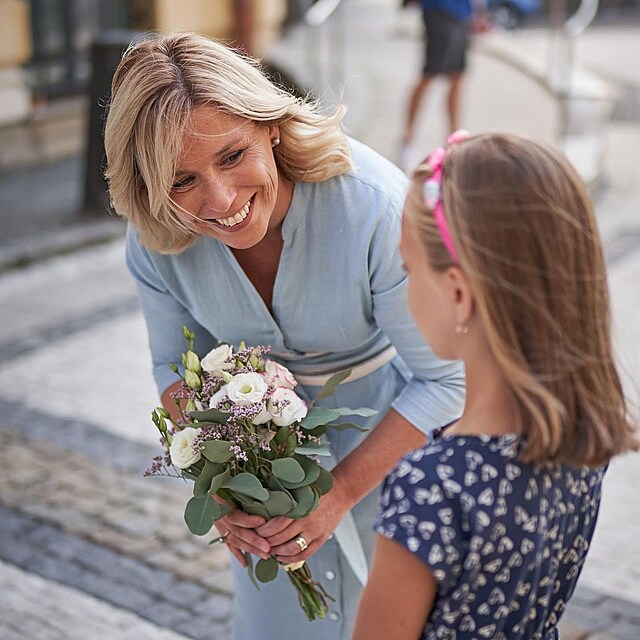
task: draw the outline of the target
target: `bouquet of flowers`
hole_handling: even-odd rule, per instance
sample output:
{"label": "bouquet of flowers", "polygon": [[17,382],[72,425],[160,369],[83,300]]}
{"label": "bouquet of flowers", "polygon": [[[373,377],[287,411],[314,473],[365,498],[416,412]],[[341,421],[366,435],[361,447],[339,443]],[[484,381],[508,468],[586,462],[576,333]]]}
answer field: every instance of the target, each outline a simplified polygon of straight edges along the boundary
{"label": "bouquet of flowers", "polygon": [[[328,429],[361,428],[351,423],[334,424],[336,420],[346,415],[371,416],[377,412],[366,408],[355,409],[308,406],[294,391],[297,382],[289,370],[267,357],[269,346],[246,347],[242,342],[236,352],[229,344],[221,344],[201,359],[194,351],[194,334],[185,326],[184,333],[188,347],[182,358],[183,372],[173,363],[171,369],[180,375],[182,382],[174,397],[181,418],[173,422],[167,409],[158,408],[153,411],[152,420],[160,432],[165,455],[156,457],[146,475],[168,475],[194,481],[193,496],[186,505],[184,517],[189,530],[196,535],[206,535],[218,519],[235,509],[269,519],[278,516],[303,518],[318,508],[320,497],[332,489],[332,474],[320,465],[318,456],[331,455],[322,438]],[[297,591],[300,603],[309,620],[325,617],[331,598],[320,584],[314,581],[307,565],[303,562],[283,566]],[[251,555],[246,553],[249,575],[255,586],[274,580],[281,566],[274,557],[259,560],[254,567]],[[329,379],[316,398],[327,397],[351,372],[343,371]]]}

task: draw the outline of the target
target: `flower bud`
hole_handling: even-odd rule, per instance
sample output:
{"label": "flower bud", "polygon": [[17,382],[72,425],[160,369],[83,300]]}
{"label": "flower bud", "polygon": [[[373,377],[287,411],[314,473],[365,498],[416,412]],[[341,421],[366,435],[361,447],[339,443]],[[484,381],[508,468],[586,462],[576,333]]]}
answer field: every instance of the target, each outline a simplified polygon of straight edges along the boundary
{"label": "flower bud", "polygon": [[163,407],[158,407],[157,406],[156,411],[159,416],[163,418],[168,419],[170,418],[170,413]]}
{"label": "flower bud", "polygon": [[196,390],[200,389],[202,385],[201,380],[199,375],[193,371],[187,369],[185,373],[185,381],[188,386],[193,389]]}
{"label": "flower bud", "polygon": [[257,370],[260,362],[259,358],[257,357],[253,354],[249,357],[249,362],[251,366],[254,370]]}
{"label": "flower bud", "polygon": [[196,373],[196,374],[200,374],[202,369],[201,368],[200,360],[195,352],[189,350],[186,355],[185,368]]}
{"label": "flower bud", "polygon": [[226,371],[223,370],[219,373],[221,373],[221,376],[225,382],[226,383],[228,384],[231,380],[233,377],[231,374]]}

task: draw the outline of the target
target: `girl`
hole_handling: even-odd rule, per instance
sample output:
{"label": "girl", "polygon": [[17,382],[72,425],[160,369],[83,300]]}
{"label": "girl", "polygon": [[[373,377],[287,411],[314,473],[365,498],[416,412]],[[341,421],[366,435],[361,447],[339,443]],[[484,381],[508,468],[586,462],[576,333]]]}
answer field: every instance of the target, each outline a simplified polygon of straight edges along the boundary
{"label": "girl", "polygon": [[420,330],[440,358],[464,360],[467,377],[467,399],[463,417],[432,435],[426,445],[408,454],[386,479],[375,529],[378,534],[372,571],[359,608],[353,640],[437,638],[558,639],[557,624],[576,585],[595,528],[605,467],[613,456],[638,447],[612,356],[606,273],[595,220],[584,185],[568,162],[553,147],[515,135],[483,135],[470,138],[460,131],[416,170],[404,211],[401,250],[408,273],[408,304]]}

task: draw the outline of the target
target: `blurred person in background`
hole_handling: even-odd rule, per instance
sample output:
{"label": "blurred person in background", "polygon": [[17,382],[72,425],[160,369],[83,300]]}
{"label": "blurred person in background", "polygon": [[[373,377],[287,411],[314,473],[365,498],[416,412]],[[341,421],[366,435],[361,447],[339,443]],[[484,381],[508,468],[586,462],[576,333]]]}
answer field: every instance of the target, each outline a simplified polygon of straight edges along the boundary
{"label": "blurred person in background", "polygon": [[[195,34],[170,34],[145,40],[128,48],[114,76],[105,132],[108,183],[114,209],[129,222],[125,260],[136,282],[147,327],[156,383],[166,409],[177,413],[171,394],[180,382],[168,364],[180,362],[184,348],[183,325],[195,332],[195,351],[204,355],[218,342],[271,346],[271,356],[297,375],[299,395],[313,400],[330,374],[352,368],[352,376],[320,403],[329,407],[367,406],[379,414],[360,423],[364,430],[329,431],[332,455],[326,463],[334,474],[334,487],[306,519],[264,518],[235,511],[215,524],[230,551],[235,595],[235,639],[240,640],[345,640],[350,637],[360,591],[366,579],[373,540],[372,526],[382,479],[404,453],[423,443],[427,433],[457,418],[463,407],[464,375],[461,365],[436,358],[411,319],[406,304],[406,276],[398,250],[401,212],[409,180],[396,166],[341,132],[342,106],[327,114],[270,82],[254,61],[217,42]],[[327,618],[308,622],[284,571],[258,591],[248,578],[246,552],[261,558],[273,556],[286,565],[304,560],[335,601]]]}
{"label": "blurred person in background", "polygon": [[467,65],[467,53],[472,32],[483,32],[488,28],[485,0],[403,0],[403,6],[417,4],[421,5],[424,28],[424,62],[421,74],[411,89],[406,111],[400,158],[401,167],[407,172],[413,169],[419,159],[414,143],[415,128],[423,101],[429,87],[436,76],[446,76],[448,84],[446,99],[446,109],[448,132],[451,133],[460,128],[461,98],[463,80]]}

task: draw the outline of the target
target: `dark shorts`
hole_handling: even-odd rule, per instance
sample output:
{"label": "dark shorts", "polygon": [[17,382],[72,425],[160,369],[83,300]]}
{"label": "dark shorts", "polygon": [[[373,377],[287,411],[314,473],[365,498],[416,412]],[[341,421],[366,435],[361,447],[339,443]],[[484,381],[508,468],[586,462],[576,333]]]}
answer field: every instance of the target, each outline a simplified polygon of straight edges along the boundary
{"label": "dark shorts", "polygon": [[470,26],[468,21],[460,19],[438,11],[428,11],[423,14],[426,32],[425,62],[423,68],[423,75],[451,74],[464,71],[466,67],[466,56],[469,43]]}

